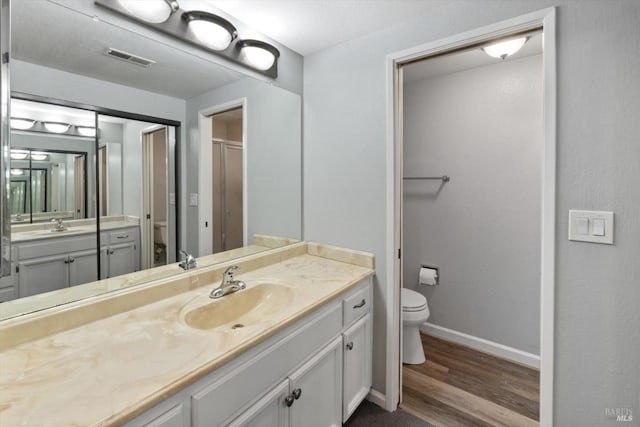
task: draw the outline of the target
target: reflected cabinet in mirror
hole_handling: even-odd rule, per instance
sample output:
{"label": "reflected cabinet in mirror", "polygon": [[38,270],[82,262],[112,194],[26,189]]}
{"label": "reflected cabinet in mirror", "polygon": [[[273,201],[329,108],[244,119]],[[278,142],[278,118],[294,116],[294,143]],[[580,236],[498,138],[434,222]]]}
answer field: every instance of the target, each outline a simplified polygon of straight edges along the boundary
{"label": "reflected cabinet in mirror", "polygon": [[[298,241],[301,237],[301,96],[274,86],[266,77],[259,78],[178,41],[150,34],[151,30],[90,2],[36,0],[11,3],[11,111],[8,168],[10,175],[5,202],[11,244],[3,246],[3,259],[10,258],[10,275],[0,278],[0,320],[182,273],[179,265],[181,249],[198,257],[199,268]],[[154,60],[147,68],[106,55],[108,49],[118,49]]]}

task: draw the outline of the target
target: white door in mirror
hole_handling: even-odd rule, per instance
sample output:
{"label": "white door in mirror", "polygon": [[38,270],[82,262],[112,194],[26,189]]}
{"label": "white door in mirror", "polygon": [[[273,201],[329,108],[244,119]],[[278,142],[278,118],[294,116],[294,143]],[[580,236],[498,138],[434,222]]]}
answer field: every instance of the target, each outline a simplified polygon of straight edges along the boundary
{"label": "white door in mirror", "polygon": [[568,239],[574,241],[580,241],[607,244],[613,244],[614,224],[614,213],[603,211],[587,211],[569,210],[569,234]]}

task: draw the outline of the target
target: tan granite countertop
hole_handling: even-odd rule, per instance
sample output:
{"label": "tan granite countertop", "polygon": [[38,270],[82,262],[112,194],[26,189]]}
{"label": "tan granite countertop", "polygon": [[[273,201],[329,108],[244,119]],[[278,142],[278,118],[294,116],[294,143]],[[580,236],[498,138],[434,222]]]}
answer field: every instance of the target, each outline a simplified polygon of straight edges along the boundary
{"label": "tan granite countertop", "polygon": [[[309,243],[308,253],[236,275],[247,283],[248,289],[266,283],[278,284],[291,290],[292,297],[288,303],[265,318],[233,331],[228,324],[209,331],[192,328],[183,322],[186,310],[199,305],[219,302],[234,295],[211,301],[207,296],[215,283],[204,283],[196,289],[74,328],[12,347],[0,353],[0,426],[95,426],[118,425],[140,413],[304,316],[374,273],[372,256],[370,263],[350,264],[348,254],[332,257],[333,248]],[[367,256],[360,253],[354,257]]]}
{"label": "tan granite countertop", "polygon": [[[29,241],[65,237],[96,233],[96,218],[88,218],[90,219],[68,220],[63,222],[68,231],[58,232],[50,231],[55,226],[49,222],[44,222],[29,224],[13,224],[11,227],[11,239],[12,243],[17,243]],[[130,216],[114,216],[110,217],[102,217],[100,220],[100,227],[101,231],[106,231],[129,227],[139,227],[139,218]]]}

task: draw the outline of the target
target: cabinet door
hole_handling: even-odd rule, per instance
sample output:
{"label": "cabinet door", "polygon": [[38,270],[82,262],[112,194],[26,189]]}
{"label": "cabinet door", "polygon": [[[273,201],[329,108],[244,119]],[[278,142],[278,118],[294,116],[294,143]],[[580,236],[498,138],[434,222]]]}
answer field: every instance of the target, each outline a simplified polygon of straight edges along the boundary
{"label": "cabinet door", "polygon": [[317,427],[342,426],[342,337],[337,337],[290,376],[290,385],[291,395],[296,397],[290,408],[290,425],[298,427]]}
{"label": "cabinet door", "polygon": [[117,245],[113,245],[108,249],[109,259],[109,270],[108,277],[115,277],[124,274],[134,272],[136,267],[137,247],[135,243],[130,242]]}
{"label": "cabinet door", "polygon": [[69,273],[69,285],[73,286],[98,280],[97,273],[97,256],[95,250],[89,250],[87,251],[75,252],[70,254],[68,259]]}
{"label": "cabinet door", "polygon": [[347,420],[370,391],[372,376],[372,358],[371,325],[370,314],[367,314],[347,330],[343,334],[344,354],[343,359],[344,363],[343,376],[343,423]]}
{"label": "cabinet door", "polygon": [[20,297],[25,297],[68,287],[68,259],[66,254],[46,257],[35,258],[18,262],[19,272],[19,293]]}
{"label": "cabinet door", "polygon": [[242,411],[242,414],[229,423],[224,423],[229,427],[271,427],[275,426],[282,427],[289,427],[289,414],[287,405],[285,404],[285,400],[289,394],[289,380],[287,378],[275,387],[263,397],[246,409]]}
{"label": "cabinet door", "polygon": [[144,427],[187,427],[188,423],[185,419],[186,415],[182,404],[180,404],[175,406],[157,418],[145,424],[144,423]]}

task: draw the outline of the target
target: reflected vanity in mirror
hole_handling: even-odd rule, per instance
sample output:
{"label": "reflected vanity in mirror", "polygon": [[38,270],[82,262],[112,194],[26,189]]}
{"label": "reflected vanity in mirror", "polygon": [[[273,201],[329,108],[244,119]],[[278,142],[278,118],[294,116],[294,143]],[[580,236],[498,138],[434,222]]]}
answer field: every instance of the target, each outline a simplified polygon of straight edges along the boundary
{"label": "reflected vanity in mirror", "polygon": [[[90,2],[36,0],[12,3],[11,90],[13,94],[11,117],[33,123],[26,129],[15,119],[10,141],[12,154],[7,216],[11,226],[11,275],[0,279],[0,320],[182,273],[177,264],[180,248],[198,256],[199,267],[210,265],[298,241],[301,237],[301,98],[229,63],[222,66],[217,58],[161,37],[150,36],[148,30]],[[135,53],[155,61],[147,68],[104,55],[110,47]],[[71,26],[84,35],[81,40],[66,31]]]}

